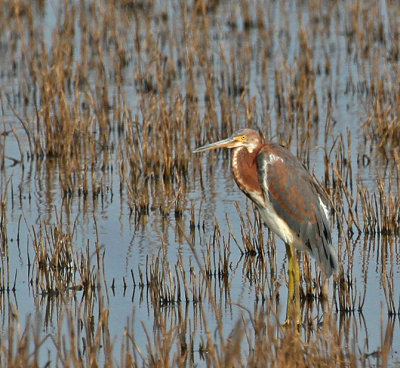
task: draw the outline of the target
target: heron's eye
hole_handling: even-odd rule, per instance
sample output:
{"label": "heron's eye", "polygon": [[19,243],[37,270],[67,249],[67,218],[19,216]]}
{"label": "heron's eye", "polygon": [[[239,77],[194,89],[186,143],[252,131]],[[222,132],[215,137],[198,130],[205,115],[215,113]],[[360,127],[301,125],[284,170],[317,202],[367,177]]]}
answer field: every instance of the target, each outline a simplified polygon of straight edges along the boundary
{"label": "heron's eye", "polygon": [[247,136],[245,135],[244,135],[240,137],[240,140],[244,142],[245,141],[247,140]]}

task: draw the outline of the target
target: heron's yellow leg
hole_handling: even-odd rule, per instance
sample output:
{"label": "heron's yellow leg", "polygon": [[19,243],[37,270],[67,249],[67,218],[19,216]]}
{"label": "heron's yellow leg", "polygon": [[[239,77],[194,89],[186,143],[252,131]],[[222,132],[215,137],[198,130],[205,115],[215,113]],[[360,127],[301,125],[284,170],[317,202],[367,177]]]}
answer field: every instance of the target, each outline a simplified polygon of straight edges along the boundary
{"label": "heron's yellow leg", "polygon": [[291,246],[293,253],[293,266],[294,270],[293,271],[295,280],[294,281],[294,296],[296,303],[297,301],[300,307],[300,268],[293,246]]}
{"label": "heron's yellow leg", "polygon": [[288,302],[293,300],[294,296],[294,288],[293,269],[293,258],[292,249],[290,245],[286,244],[286,248],[288,260],[288,274],[289,278],[288,283]]}
{"label": "heron's yellow leg", "polygon": [[286,244],[286,249],[289,263],[288,268],[288,274],[289,278],[288,283],[288,293],[287,306],[286,319],[285,324],[290,324],[290,321],[295,321],[297,325],[301,324],[300,295],[299,287],[300,281],[300,268],[297,259],[295,251],[293,245]]}

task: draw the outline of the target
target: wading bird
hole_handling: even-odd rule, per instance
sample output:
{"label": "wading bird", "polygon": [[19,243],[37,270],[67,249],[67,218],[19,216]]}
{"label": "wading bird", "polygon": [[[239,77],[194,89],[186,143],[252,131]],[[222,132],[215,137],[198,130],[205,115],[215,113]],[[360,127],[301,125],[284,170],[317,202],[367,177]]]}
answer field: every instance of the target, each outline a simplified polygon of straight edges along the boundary
{"label": "wading bird", "polygon": [[[327,278],[337,271],[338,265],[336,250],[332,245],[328,209],[328,201],[321,189],[299,160],[287,149],[281,145],[271,142],[263,143],[261,136],[257,131],[250,129],[244,129],[238,131],[229,138],[197,148],[194,152],[200,152],[220,148],[233,148],[231,163],[233,176],[238,186],[256,205],[265,225],[285,242],[289,266],[288,270],[289,278],[288,292],[287,323],[292,319],[300,322],[300,308],[299,293],[300,271],[296,256],[295,249],[308,252],[320,265]],[[291,308],[293,301],[295,309]]]}

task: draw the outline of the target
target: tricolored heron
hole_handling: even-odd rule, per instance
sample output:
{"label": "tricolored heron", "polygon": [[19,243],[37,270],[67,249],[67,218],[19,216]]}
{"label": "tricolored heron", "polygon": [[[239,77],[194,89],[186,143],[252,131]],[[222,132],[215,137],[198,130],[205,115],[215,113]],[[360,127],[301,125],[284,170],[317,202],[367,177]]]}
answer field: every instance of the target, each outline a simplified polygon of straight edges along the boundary
{"label": "tricolored heron", "polygon": [[[289,273],[287,321],[291,318],[300,318],[299,289],[300,271],[296,256],[295,249],[308,252],[320,265],[327,278],[337,271],[338,265],[336,251],[332,244],[328,210],[328,201],[322,190],[299,160],[287,149],[281,145],[271,142],[263,143],[261,136],[257,131],[250,129],[242,129],[235,133],[229,138],[197,148],[194,152],[198,152],[225,147],[233,149],[231,160],[232,173],[238,186],[256,205],[265,225],[285,242],[287,255],[289,262],[288,275]],[[295,300],[296,312],[289,306]]]}

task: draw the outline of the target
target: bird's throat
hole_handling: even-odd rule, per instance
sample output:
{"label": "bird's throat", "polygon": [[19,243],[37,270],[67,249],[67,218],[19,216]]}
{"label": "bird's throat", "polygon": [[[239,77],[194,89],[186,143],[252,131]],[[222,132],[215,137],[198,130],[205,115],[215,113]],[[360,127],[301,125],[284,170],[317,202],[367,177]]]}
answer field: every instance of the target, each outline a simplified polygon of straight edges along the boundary
{"label": "bird's throat", "polygon": [[262,190],[259,182],[256,158],[258,153],[254,151],[250,154],[245,147],[240,147],[233,150],[232,157],[232,172],[235,180],[239,188],[251,199],[259,205],[260,205],[263,197]]}

